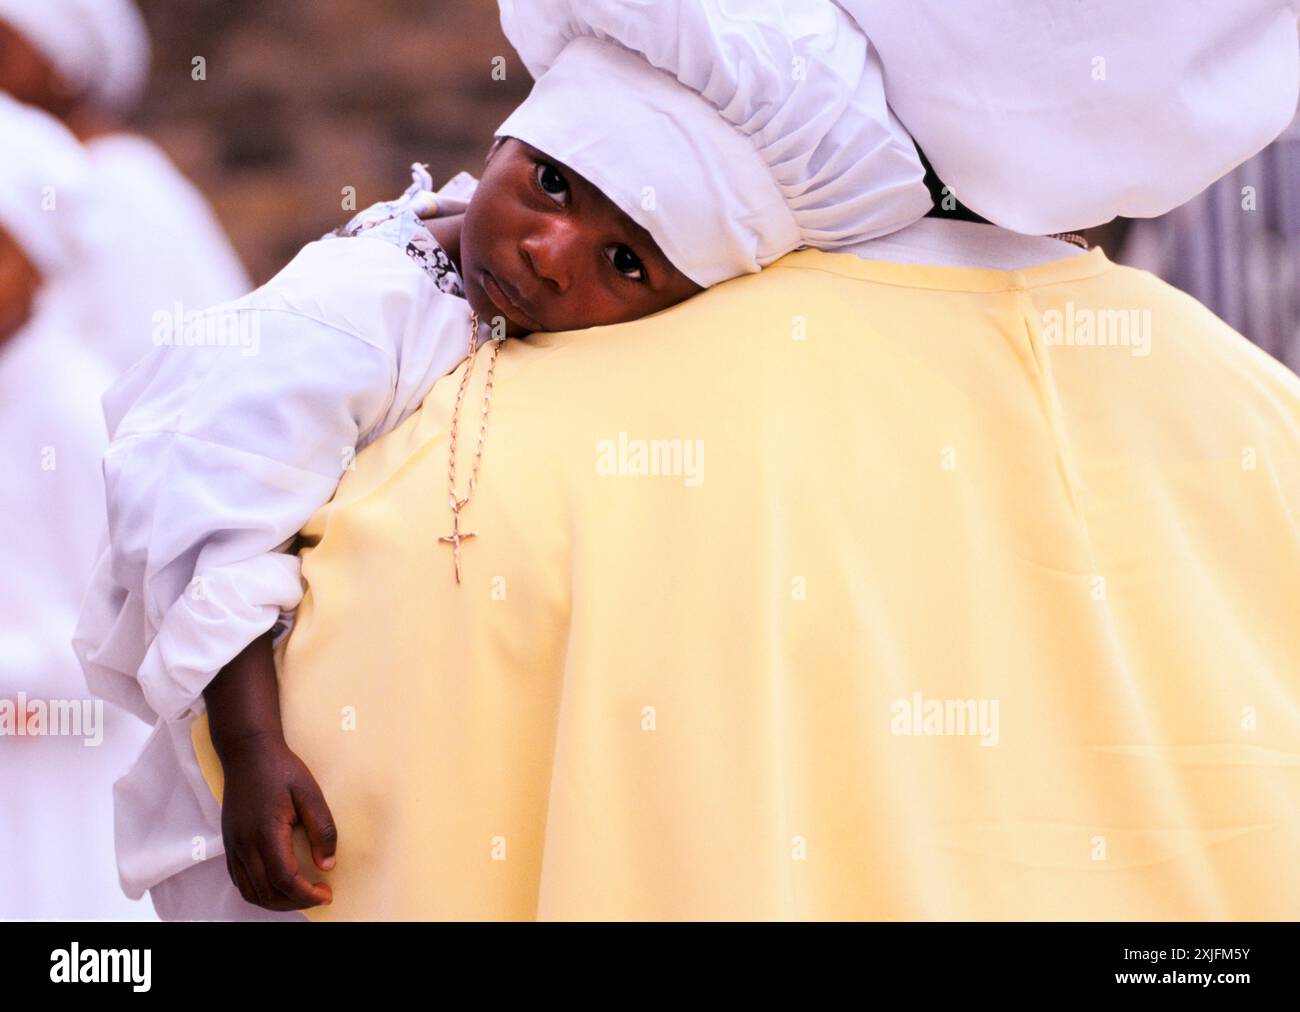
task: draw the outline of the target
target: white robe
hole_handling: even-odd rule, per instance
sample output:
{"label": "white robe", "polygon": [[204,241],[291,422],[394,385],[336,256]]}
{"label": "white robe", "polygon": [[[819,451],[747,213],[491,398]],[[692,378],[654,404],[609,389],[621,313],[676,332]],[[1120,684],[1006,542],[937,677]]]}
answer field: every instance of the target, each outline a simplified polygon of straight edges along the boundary
{"label": "white robe", "polygon": [[[104,527],[100,458],[107,440],[97,400],[112,377],[111,367],[85,342],[86,321],[75,293],[55,284],[40,293],[32,320],[0,348],[0,514],[4,531],[0,544],[0,684],[0,698],[36,702],[89,698],[70,640]],[[149,729],[119,707],[105,704],[100,743],[85,736],[0,736],[0,864],[5,878],[0,890],[0,919],[153,919],[149,906],[129,901],[118,888],[112,833],[112,783],[129,768]]]}
{"label": "white robe", "polygon": [[[93,199],[78,217],[79,256],[74,267],[43,289],[31,323],[0,348],[0,455],[7,478],[0,486],[0,516],[7,530],[0,548],[0,571],[8,577],[0,587],[0,698],[38,700],[88,698],[87,686],[70,643],[87,584],[106,531],[101,459],[108,442],[99,400],[114,378],[149,349],[153,315],[180,305],[198,308],[237,297],[250,289],[248,278],[202,196],[152,143],[139,136],[112,133],[86,143],[86,170],[93,175]],[[153,909],[122,894],[114,852],[113,783],[129,770],[148,736],[149,727],[115,704],[103,705],[103,741],[90,748],[79,738],[46,736],[0,737],[0,861],[11,871],[0,893],[0,918],[154,919]]]}
{"label": "white robe", "polygon": [[[74,641],[91,689],[155,725],[138,763],[115,787],[117,850],[122,887],[132,897],[222,851],[219,812],[194,763],[188,724],[204,707],[201,693],[213,676],[255,638],[278,625],[282,633],[302,595],[298,558],[285,551],[310,515],[329,499],[356,450],[396,427],[417,408],[434,382],[465,358],[471,316],[467,301],[441,289],[404,249],[376,230],[347,238],[328,238],[310,244],[266,286],[190,321],[178,344],[157,347],[131,369],[105,396],[105,412],[114,435],[104,462],[111,547],[99,559]],[[442,189],[444,214],[465,206],[475,181],[463,173]],[[189,334],[224,343],[186,345]]]}

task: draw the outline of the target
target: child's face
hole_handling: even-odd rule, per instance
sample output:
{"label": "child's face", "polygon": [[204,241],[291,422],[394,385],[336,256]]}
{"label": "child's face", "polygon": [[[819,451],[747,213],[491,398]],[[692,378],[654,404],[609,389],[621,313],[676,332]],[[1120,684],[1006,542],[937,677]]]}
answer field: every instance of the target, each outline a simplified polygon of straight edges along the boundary
{"label": "child's face", "polygon": [[30,315],[34,299],[41,282],[40,275],[6,231],[0,228],[0,343],[11,336],[27,321]]}
{"label": "child's face", "polygon": [[495,147],[466,213],[461,232],[461,267],[468,300],[483,321],[504,316],[510,336],[537,331],[561,331],[634,320],[671,306],[702,290],[668,262],[650,235],[582,176],[515,138],[507,138]]}

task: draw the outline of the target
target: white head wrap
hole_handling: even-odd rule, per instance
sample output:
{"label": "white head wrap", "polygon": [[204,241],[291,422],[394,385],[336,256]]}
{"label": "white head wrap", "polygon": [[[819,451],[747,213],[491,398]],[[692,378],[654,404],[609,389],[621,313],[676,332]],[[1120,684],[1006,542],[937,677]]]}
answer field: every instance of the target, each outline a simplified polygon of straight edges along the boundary
{"label": "white head wrap", "polygon": [[704,287],[760,268],[803,245],[832,249],[895,231],[923,216],[931,205],[914,145],[886,105],[878,63],[865,37],[848,16],[825,0],[500,0],[503,29],[537,82],[530,96],[495,132],[534,146],[582,175],[653,236],[671,263]]}
{"label": "white head wrap", "polygon": [[133,0],[0,0],[0,20],[12,26],[51,62],[62,78],[95,109],[120,115],[130,111],[143,93],[149,70],[150,48],[146,25]]}
{"label": "white head wrap", "polygon": [[1182,204],[1265,146],[1285,128],[1295,111],[1298,85],[1297,0],[982,0],[976,13],[948,0],[837,0],[859,23],[880,54],[890,104],[943,181],[963,204],[996,224],[1025,234],[1044,234],[1094,226],[1116,216],[1154,217]]}
{"label": "white head wrap", "polygon": [[85,153],[73,135],[55,119],[0,92],[0,136],[5,139],[0,151],[0,225],[21,247],[46,280],[68,268],[75,260],[80,246],[77,229],[87,223],[77,221],[91,171]]}

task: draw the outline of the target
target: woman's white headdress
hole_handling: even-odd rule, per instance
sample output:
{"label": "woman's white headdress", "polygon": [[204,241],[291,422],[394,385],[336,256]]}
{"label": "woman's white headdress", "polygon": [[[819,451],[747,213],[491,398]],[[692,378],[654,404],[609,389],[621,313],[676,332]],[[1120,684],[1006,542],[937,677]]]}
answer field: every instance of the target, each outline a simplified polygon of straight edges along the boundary
{"label": "woman's white headdress", "polygon": [[1153,217],[1184,203],[1276,138],[1295,114],[1300,67],[1296,0],[987,0],[966,4],[945,0],[837,0],[857,20],[879,54],[891,107],[959,201],[998,225],[1026,234],[1046,234],[1094,226],[1118,216]]}

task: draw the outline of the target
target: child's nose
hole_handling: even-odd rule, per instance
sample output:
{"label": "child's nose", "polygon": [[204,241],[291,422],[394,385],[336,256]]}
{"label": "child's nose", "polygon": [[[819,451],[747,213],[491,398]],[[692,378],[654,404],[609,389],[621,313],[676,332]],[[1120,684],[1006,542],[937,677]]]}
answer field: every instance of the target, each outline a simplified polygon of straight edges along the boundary
{"label": "child's nose", "polygon": [[580,227],[563,216],[547,216],[539,228],[522,242],[521,247],[541,280],[561,294],[567,291],[573,282],[573,268],[578,262],[578,250],[582,241]]}

